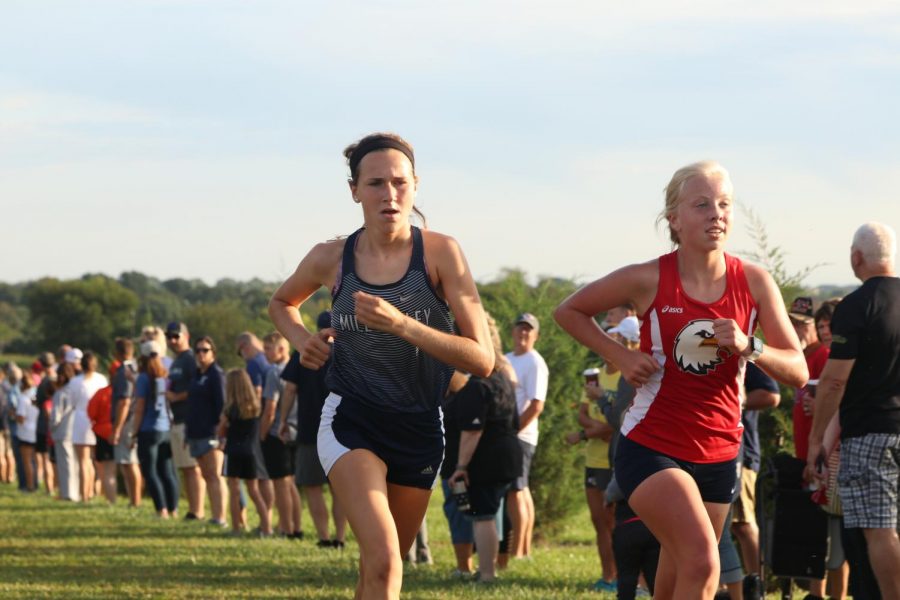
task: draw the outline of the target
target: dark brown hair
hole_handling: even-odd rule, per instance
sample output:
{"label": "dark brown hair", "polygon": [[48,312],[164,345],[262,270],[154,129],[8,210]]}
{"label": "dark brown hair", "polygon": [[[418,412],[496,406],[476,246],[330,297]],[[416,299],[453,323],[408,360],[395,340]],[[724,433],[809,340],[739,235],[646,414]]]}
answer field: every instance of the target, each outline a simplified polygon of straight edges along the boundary
{"label": "dark brown hair", "polygon": [[823,320],[831,321],[836,307],[840,302],[842,298],[834,298],[823,302],[821,306],[817,309],[814,315],[814,322],[818,325],[819,322]]}
{"label": "dark brown hair", "polygon": [[116,355],[124,358],[127,354],[132,354],[133,352],[134,345],[131,339],[120,337],[115,339],[114,346],[115,351]]}
{"label": "dark brown hair", "polygon": [[[365,136],[356,142],[349,145],[344,149],[343,154],[347,161],[350,172],[349,182],[355,186],[358,180],[359,172],[358,166],[362,157],[355,157],[356,149],[375,147],[369,150],[364,150],[364,153],[393,147],[407,156],[410,160],[414,177],[415,175],[415,168],[414,153],[412,145],[397,134],[386,132],[377,132]],[[427,221],[423,212],[415,206],[411,209],[422,221],[423,227],[427,227]]]}
{"label": "dark brown hair", "polygon": [[65,362],[60,364],[57,370],[57,378],[54,386],[54,390],[58,390],[67,384],[75,375],[75,368],[71,363]]}
{"label": "dark brown hair", "polygon": [[201,342],[206,342],[211,348],[214,356],[217,356],[217,351],[216,346],[214,342],[211,337],[207,336],[202,336],[194,341],[193,349],[196,349],[197,345]]}
{"label": "dark brown hair", "polygon": [[80,362],[83,371],[92,373],[97,370],[98,362],[95,354],[89,350],[84,352]]}

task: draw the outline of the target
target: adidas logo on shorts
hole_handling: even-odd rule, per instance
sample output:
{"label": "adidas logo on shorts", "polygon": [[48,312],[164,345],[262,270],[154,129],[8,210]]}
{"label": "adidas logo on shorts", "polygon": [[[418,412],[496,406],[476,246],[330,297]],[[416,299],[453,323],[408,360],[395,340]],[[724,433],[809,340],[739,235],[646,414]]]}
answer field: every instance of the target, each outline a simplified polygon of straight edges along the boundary
{"label": "adidas logo on shorts", "polygon": [[433,468],[429,464],[429,466],[422,470],[420,474],[427,475],[432,475],[434,472]]}

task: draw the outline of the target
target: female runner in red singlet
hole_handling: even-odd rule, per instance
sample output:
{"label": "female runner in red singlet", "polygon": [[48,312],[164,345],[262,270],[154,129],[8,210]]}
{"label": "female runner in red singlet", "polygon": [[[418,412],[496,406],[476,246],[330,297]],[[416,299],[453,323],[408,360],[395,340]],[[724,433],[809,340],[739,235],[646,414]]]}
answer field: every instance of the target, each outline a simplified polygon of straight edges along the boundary
{"label": "female runner in red singlet", "polygon": [[[634,402],[625,415],[613,473],[631,505],[662,545],[654,598],[714,598],[719,575],[717,544],[732,497],[736,476],[735,460],[740,448],[742,384],[746,361],[750,359],[770,375],[788,385],[801,386],[807,379],[806,366],[777,286],[765,270],[724,253],[724,245],[732,226],[732,185],[727,171],[715,162],[700,162],[677,170],[666,189],[666,205],[660,219],[666,219],[676,251],[645,263],[626,266],[580,289],[557,308],[554,318],[573,337],[619,367],[627,381],[638,388]],[[640,352],[629,350],[604,333],[592,317],[627,302],[633,303],[642,319]],[[753,337],[757,322],[762,328],[768,343]]]}

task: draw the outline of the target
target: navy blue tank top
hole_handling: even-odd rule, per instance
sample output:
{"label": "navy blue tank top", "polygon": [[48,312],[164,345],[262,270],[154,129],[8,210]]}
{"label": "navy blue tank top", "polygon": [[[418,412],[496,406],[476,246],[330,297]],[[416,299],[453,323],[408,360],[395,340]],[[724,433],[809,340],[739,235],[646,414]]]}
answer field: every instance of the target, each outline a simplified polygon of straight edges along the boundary
{"label": "navy blue tank top", "polygon": [[426,272],[422,234],[417,227],[411,226],[413,241],[412,255],[408,269],[399,281],[384,286],[365,283],[355,272],[354,250],[362,228],[348,237],[344,246],[340,279],[332,301],[332,326],[337,332],[332,352],[332,362],[325,381],[329,389],[343,397],[349,397],[372,407],[392,412],[411,413],[434,411],[441,405],[454,369],[393,334],[369,329],[356,320],[354,293],[360,290],[388,301],[404,314],[439,331],[453,334],[453,322],[448,306],[435,292]]}

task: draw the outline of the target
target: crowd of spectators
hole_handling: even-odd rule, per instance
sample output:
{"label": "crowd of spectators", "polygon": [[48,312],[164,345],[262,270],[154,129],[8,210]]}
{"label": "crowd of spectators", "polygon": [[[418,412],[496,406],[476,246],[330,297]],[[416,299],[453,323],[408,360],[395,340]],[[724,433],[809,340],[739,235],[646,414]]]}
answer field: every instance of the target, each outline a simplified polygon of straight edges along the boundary
{"label": "crowd of spectators", "polygon": [[[117,338],[105,373],[99,371],[99,356],[65,344],[54,353],[42,352],[27,370],[12,362],[0,370],[0,480],[28,493],[43,492],[62,501],[89,502],[100,494],[109,504],[117,501],[120,480],[130,506],[138,507],[148,495],[159,519],[178,518],[181,489],[186,491],[185,521],[204,521],[215,527],[227,528],[226,514],[231,516],[231,532],[240,536],[247,528],[247,494],[258,514],[257,535],[302,539],[300,487],[306,491],[320,547],[344,547],[345,524],[338,503],[333,501],[334,535],[330,535],[329,519],[322,488],[327,483],[317,462],[309,460],[310,432],[315,432],[326,392],[323,381],[325,371],[307,371],[281,334],[271,333],[262,342],[252,333],[242,333],[235,341],[235,351],[246,360],[246,368],[225,371],[218,365],[216,342],[206,335],[192,341],[186,324],[174,322],[164,327],[146,326],[138,339]],[[319,322],[331,318],[324,312]]]}

